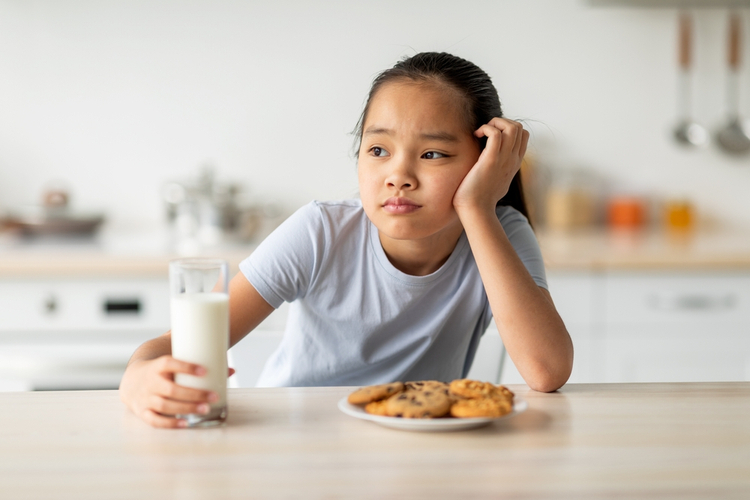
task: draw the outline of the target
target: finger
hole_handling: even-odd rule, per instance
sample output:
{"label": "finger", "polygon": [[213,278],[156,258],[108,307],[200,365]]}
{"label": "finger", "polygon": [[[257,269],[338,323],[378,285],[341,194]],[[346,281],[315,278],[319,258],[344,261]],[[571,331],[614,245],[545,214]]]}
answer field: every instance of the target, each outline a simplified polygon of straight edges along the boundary
{"label": "finger", "polygon": [[161,415],[149,409],[145,409],[141,415],[142,419],[151,426],[158,428],[182,428],[187,427],[187,422],[183,419],[178,419]]}
{"label": "finger", "polygon": [[189,402],[214,402],[218,400],[218,396],[214,392],[200,389],[187,387],[179,385],[172,381],[167,379],[162,379],[155,392],[159,395],[173,400]]}
{"label": "finger", "polygon": [[528,131],[524,129],[523,132],[523,136],[521,148],[519,152],[520,157],[522,158],[524,157],[526,153],[530,135],[529,131]]}
{"label": "finger", "polygon": [[163,415],[171,416],[181,414],[207,414],[210,410],[210,406],[206,402],[198,403],[193,403],[177,401],[155,395],[150,399],[149,409]]}
{"label": "finger", "polygon": [[[512,137],[513,141],[513,146],[511,149],[512,152],[518,154],[523,146],[523,133],[525,130],[523,126],[520,122],[504,118],[493,118],[488,124],[496,128],[502,132],[508,137]],[[502,141],[509,144],[510,139]]]}
{"label": "finger", "polygon": [[175,359],[172,356],[166,355],[159,358],[159,364],[156,366],[161,373],[183,373],[198,376],[202,376],[206,374],[206,369],[199,365]]}

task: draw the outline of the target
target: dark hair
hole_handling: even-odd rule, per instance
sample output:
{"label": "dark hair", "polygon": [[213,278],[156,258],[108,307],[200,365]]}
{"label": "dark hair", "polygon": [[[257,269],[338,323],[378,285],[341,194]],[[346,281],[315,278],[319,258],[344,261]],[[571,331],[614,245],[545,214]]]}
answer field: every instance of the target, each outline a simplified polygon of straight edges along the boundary
{"label": "dark hair", "polygon": [[[406,79],[414,81],[432,81],[446,85],[459,92],[463,96],[465,103],[466,121],[471,133],[494,118],[503,116],[501,105],[497,91],[486,72],[471,62],[448,53],[424,52],[403,59],[391,68],[380,73],[374,80],[363,111],[354,131],[358,142],[357,152],[361,143],[364,125],[372,99],[384,84],[394,81]],[[519,171],[512,180],[506,195],[498,201],[497,206],[511,206],[528,218],[528,212],[525,201]],[[480,150],[485,149],[486,137],[479,140]]]}

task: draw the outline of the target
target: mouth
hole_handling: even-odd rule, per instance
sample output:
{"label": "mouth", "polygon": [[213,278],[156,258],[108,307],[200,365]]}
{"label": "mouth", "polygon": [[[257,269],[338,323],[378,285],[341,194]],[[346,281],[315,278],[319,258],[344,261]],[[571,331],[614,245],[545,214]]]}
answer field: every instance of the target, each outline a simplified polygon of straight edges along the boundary
{"label": "mouth", "polygon": [[387,212],[393,214],[405,214],[412,213],[421,208],[421,205],[407,198],[399,197],[392,197],[387,199],[383,205],[383,209]]}

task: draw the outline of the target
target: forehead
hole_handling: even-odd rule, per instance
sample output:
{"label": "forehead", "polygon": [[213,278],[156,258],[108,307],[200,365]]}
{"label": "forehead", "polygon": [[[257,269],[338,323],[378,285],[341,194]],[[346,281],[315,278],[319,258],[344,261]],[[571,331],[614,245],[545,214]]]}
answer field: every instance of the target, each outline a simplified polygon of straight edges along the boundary
{"label": "forehead", "polygon": [[370,126],[380,127],[410,129],[422,131],[426,129],[434,130],[435,128],[456,132],[471,132],[465,105],[465,100],[458,91],[444,84],[427,81],[402,80],[384,84],[371,99],[363,129],[365,133]]}

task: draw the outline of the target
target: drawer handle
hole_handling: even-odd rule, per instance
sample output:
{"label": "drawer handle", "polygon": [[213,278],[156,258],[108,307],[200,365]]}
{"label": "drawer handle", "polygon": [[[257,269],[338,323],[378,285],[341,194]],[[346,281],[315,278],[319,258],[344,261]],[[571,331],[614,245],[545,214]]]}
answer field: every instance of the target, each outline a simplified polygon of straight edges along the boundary
{"label": "drawer handle", "polygon": [[130,300],[117,300],[107,299],[104,304],[104,310],[107,315],[132,314],[139,314],[141,310],[141,305],[140,300],[136,299]]}
{"label": "drawer handle", "polygon": [[696,311],[729,310],[735,308],[738,302],[736,295],[732,294],[721,295],[691,294],[679,294],[666,293],[652,295],[647,302],[652,308],[663,311]]}

